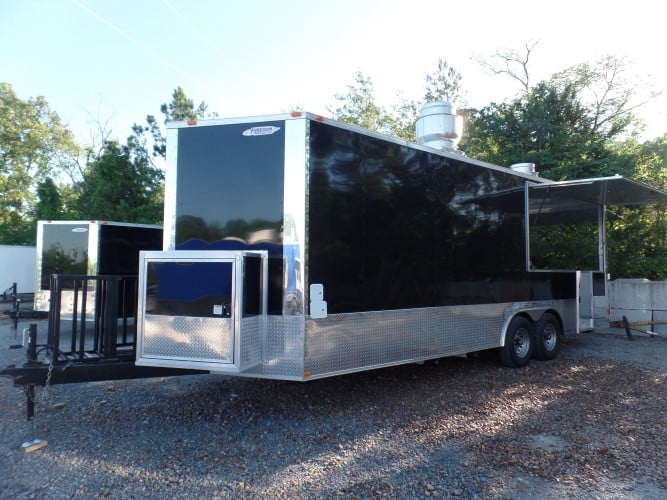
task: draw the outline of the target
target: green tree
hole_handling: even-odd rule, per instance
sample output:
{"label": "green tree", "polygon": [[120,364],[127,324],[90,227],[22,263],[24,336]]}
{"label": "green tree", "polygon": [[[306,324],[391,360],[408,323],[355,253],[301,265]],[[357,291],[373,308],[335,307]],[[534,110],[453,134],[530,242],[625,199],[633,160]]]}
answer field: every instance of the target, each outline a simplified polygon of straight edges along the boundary
{"label": "green tree", "polygon": [[354,78],[354,83],[347,86],[347,91],[342,94],[336,94],[335,98],[339,103],[337,107],[328,109],[334,118],[339,121],[382,133],[391,133],[392,116],[388,111],[377,103],[374,96],[374,88],[371,78],[364,75],[361,71],[357,71]]}
{"label": "green tree", "polygon": [[426,84],[424,98],[424,102],[445,101],[463,105],[465,100],[462,84],[462,74],[454,68],[450,66],[446,60],[439,58],[436,70],[426,75],[425,80]]}
{"label": "green tree", "polygon": [[203,101],[195,111],[193,100],[187,96],[183,88],[178,86],[172,94],[172,100],[169,104],[163,103],[160,108],[161,111],[165,117],[165,121],[180,121],[193,120],[204,117],[208,107]]}
{"label": "green tree", "polygon": [[[518,162],[534,162],[543,177],[559,180],[583,178],[619,174],[638,179],[663,188],[667,186],[667,153],[664,139],[641,145],[634,138],[642,127],[633,112],[647,100],[636,97],[637,86],[626,77],[629,67],[624,60],[613,57],[606,57],[597,62],[578,65],[537,84],[515,99],[474,111],[471,124],[460,146],[468,155],[506,166]],[[610,216],[607,231],[608,268],[614,277],[642,277],[654,279],[667,279],[667,219],[664,206],[614,208],[615,216]],[[565,234],[548,234],[555,241],[565,241]],[[574,241],[583,241],[583,234],[574,234]]]}
{"label": "green tree", "polygon": [[40,182],[37,188],[37,197],[38,199],[35,210],[35,220],[59,220],[64,214],[62,197],[59,188],[51,178],[49,177]]}
{"label": "green tree", "polygon": [[[126,222],[149,223],[162,223],[163,213],[163,172],[154,162],[154,158],[164,158],[166,154],[166,143],[160,122],[152,115],[147,115],[145,126],[134,124],[124,146],[115,141],[104,141],[103,147],[89,154],[82,181],[74,185],[72,190],[63,190],[65,211],[76,218],[106,219]],[[161,104],[160,109],[164,116],[164,123],[177,120],[188,120],[216,116],[215,113],[208,113],[208,106],[202,101],[196,109],[192,100],[185,93],[183,88],[178,86],[172,94],[172,101],[168,104]]]}
{"label": "green tree", "polygon": [[[667,214],[667,207],[659,205],[641,207],[622,207],[614,210],[615,216],[610,219],[607,232],[609,268],[614,278],[647,278],[657,280],[667,280]],[[619,144],[615,152],[619,162],[623,161],[633,166],[632,177],[663,190],[667,190],[667,134],[642,144],[632,139]]]}
{"label": "green tree", "polygon": [[[164,103],[160,106],[160,110],[164,117],[163,123],[165,124],[171,121],[182,121],[203,119],[217,117],[217,112],[209,113],[207,104],[203,101],[195,108],[193,100],[187,96],[184,89],[179,85],[172,93],[172,99],[170,103]],[[144,143],[147,141],[141,137],[147,133],[152,139],[153,143],[153,156],[164,158],[166,157],[166,140],[159,122],[153,114],[146,117],[146,126],[133,125],[133,133],[137,143]]]}
{"label": "green tree", "polygon": [[470,156],[500,165],[508,166],[513,163],[526,162],[536,163],[543,176],[556,179],[579,177],[591,172],[590,164],[605,153],[594,147],[601,144],[585,141],[589,135],[586,122],[587,110],[578,103],[575,87],[571,84],[555,85],[546,82],[542,82],[529,92],[509,102],[491,105],[472,113],[469,128],[459,146]]}
{"label": "green tree", "polygon": [[126,222],[145,223],[161,223],[163,214],[162,171],[147,161],[145,156],[133,157],[129,146],[120,146],[116,141],[107,141],[102,155],[88,166],[78,193],[78,216],[83,219],[102,219]]}
{"label": "green tree", "polygon": [[460,145],[461,149],[471,156],[505,166],[519,162],[533,162],[544,177],[560,180],[628,172],[628,166],[614,161],[613,144],[638,131],[638,123],[634,114],[633,87],[620,76],[624,69],[623,62],[613,58],[605,58],[595,64],[583,64],[555,75],[550,80],[541,82],[520,96],[508,102],[490,105],[471,114],[469,127]]}
{"label": "green tree", "polygon": [[36,200],[35,194],[38,183],[50,175],[56,176],[65,170],[66,164],[75,161],[79,151],[72,134],[63,124],[57,114],[51,110],[44,97],[31,98],[27,100],[19,99],[9,83],[0,83],[0,243],[9,244],[25,244],[34,241],[31,218],[33,214]]}
{"label": "green tree", "polygon": [[416,131],[415,126],[421,106],[419,101],[407,99],[398,93],[398,103],[392,106],[393,112],[389,121],[389,133],[403,140],[414,142],[416,141]]}

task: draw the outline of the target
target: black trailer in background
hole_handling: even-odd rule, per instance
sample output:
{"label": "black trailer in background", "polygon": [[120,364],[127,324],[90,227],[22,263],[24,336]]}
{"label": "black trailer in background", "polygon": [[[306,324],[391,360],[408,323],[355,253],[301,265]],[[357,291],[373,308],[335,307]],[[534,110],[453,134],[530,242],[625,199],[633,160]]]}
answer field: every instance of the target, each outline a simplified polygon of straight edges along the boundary
{"label": "black trailer in background", "polygon": [[[157,250],[163,247],[163,231],[162,226],[93,220],[94,221],[38,221],[36,250],[37,256],[34,307],[36,311],[49,311],[51,280],[52,275],[101,276],[137,276],[140,250]],[[63,294],[60,298],[62,312],[68,314],[73,312],[75,296],[73,292],[74,282],[61,282]],[[95,302],[94,285],[87,288],[87,312],[91,318]],[[137,302],[128,294],[125,305],[134,311]],[[78,296],[77,301],[81,303],[82,297]]]}

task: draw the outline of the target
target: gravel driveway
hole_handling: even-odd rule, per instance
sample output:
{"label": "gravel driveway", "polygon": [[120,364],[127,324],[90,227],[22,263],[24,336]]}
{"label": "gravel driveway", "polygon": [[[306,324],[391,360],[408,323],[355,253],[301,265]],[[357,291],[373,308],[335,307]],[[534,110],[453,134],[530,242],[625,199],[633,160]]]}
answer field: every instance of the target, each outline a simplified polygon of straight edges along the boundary
{"label": "gravel driveway", "polygon": [[[34,424],[25,422],[25,396],[8,378],[0,378],[0,498],[334,498],[566,498],[667,498],[667,339],[640,337],[630,342],[620,329],[569,337],[560,356],[552,362],[533,362],[521,369],[509,369],[481,359],[450,358],[418,365],[410,365],[303,383],[262,380],[206,375],[52,386],[37,406]],[[24,351],[7,349],[15,341],[9,322],[0,323],[0,367],[23,362]],[[21,443],[37,438],[48,440],[48,446],[28,454],[20,449]]]}

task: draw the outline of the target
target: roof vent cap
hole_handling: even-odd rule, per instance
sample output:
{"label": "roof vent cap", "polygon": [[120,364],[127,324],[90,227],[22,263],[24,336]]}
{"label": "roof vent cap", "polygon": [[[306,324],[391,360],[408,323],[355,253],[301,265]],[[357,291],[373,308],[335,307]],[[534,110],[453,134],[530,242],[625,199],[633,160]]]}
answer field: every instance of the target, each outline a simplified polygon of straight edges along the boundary
{"label": "roof vent cap", "polygon": [[511,170],[536,176],[540,175],[536,171],[535,167],[535,163],[518,163],[510,165]]}
{"label": "roof vent cap", "polygon": [[462,135],[463,129],[463,121],[461,116],[456,115],[456,108],[451,102],[431,102],[422,106],[419,117],[416,122],[416,135],[418,144],[442,150],[456,150]]}

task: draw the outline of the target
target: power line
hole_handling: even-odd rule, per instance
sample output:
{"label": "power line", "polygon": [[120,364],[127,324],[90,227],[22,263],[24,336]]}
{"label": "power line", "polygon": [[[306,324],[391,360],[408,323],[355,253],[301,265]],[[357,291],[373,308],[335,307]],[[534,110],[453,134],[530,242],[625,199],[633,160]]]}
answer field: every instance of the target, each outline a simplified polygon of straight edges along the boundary
{"label": "power line", "polygon": [[172,71],[188,79],[196,84],[200,89],[204,89],[204,85],[203,85],[189,74],[181,69],[170,61],[166,59],[150,48],[140,42],[105,18],[77,0],[71,0],[73,4],[102,23],[132,44],[145,52]]}

